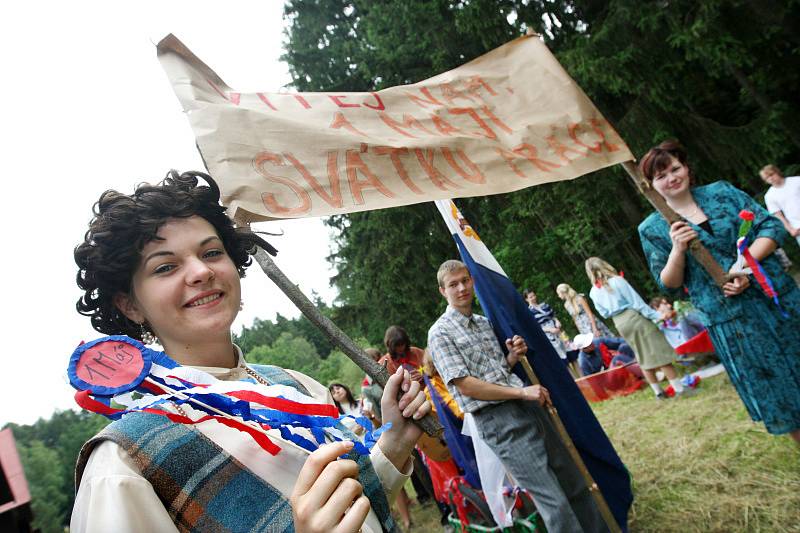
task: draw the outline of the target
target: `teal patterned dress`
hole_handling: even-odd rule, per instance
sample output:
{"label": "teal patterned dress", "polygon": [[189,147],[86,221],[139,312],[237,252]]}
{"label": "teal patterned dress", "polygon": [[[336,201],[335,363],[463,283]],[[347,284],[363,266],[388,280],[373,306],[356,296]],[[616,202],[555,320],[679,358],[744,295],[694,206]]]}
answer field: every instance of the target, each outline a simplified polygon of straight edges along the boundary
{"label": "teal patterned dress", "polygon": [[[774,254],[764,259],[761,263],[778,293],[781,307],[787,312],[789,318],[784,318],[771,298],[767,297],[752,276],[749,287],[740,295],[726,298],[709,275],[691,255],[687,253],[684,285],[694,306],[701,311],[714,346],[751,418],[763,422],[770,433],[783,434],[800,428],[800,291],[793,279],[784,272]],[[702,242],[725,271],[737,260],[736,243],[741,220],[738,216],[739,210],[746,209],[756,214],[748,241],[761,237],[770,238],[780,244],[788,234],[780,222],[749,196],[726,182],[721,181],[692,189],[693,197],[708,218],[712,233],[690,223]],[[659,280],[672,247],[668,223],[659,213],[653,213],[638,226],[644,253],[653,275],[663,292],[681,296],[682,291],[667,290]]]}

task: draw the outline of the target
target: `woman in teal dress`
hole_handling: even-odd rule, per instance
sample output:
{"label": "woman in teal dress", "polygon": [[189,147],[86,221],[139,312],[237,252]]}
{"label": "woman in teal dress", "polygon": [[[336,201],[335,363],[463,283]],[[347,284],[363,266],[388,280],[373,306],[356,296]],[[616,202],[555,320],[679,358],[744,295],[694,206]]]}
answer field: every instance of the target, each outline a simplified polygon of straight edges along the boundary
{"label": "woman in teal dress", "polygon": [[[645,256],[656,281],[667,293],[685,287],[694,306],[703,313],[712,342],[751,418],[763,422],[771,434],[789,433],[800,444],[800,291],[792,278],[785,274],[773,252],[787,234],[781,223],[749,196],[726,182],[720,181],[695,188],[685,149],[675,141],[667,141],[652,149],[641,159],[640,168],[654,188],[683,219],[670,225],[659,213],[653,213],[639,225],[639,231]],[[706,271],[687,251],[689,242],[697,237],[722,267],[734,275],[737,257],[736,242],[741,221],[737,214],[744,208],[756,214],[748,238],[751,253],[760,263],[772,282],[786,317],[750,276],[736,275],[720,290]]]}

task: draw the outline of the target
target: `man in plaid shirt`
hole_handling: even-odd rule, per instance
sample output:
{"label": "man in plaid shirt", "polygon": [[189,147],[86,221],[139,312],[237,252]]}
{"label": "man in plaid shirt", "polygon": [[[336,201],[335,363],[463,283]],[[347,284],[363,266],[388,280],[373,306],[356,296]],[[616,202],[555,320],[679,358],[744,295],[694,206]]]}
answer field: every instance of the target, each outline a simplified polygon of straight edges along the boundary
{"label": "man in plaid shirt", "polygon": [[465,416],[473,416],[481,438],[491,447],[518,486],[527,489],[532,496],[549,532],[599,532],[607,529],[577,468],[571,460],[541,407],[550,403],[548,390],[540,385],[526,386],[510,370],[528,350],[524,339],[517,335],[505,341],[508,355],[504,356],[489,320],[472,312],[474,289],[472,277],[463,262],[450,260],[442,264],[437,274],[440,293],[449,302],[446,311],[429,330],[428,345],[434,364]]}

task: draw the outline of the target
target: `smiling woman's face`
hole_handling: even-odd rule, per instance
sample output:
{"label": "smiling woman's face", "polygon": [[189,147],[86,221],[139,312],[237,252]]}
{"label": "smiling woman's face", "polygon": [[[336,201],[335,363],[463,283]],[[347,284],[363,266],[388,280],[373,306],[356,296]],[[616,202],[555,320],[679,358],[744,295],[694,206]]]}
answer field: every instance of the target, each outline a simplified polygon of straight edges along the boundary
{"label": "smiling woman's face", "polygon": [[682,195],[690,188],[691,182],[688,167],[682,163],[677,158],[672,157],[669,164],[665,168],[655,172],[652,179],[653,188],[663,197],[667,199],[674,198]]}
{"label": "smiling woman's face", "polygon": [[141,261],[133,276],[131,295],[118,294],[114,303],[128,318],[138,323],[146,321],[167,351],[186,348],[206,342],[214,342],[226,337],[230,341],[230,327],[238,312],[241,294],[239,274],[212,225],[201,217],[170,220],[159,229],[156,239],[146,244],[142,250]]}
{"label": "smiling woman's face", "polygon": [[346,390],[342,387],[337,385],[333,385],[330,391],[332,396],[334,400],[340,403],[347,401],[347,397]]}

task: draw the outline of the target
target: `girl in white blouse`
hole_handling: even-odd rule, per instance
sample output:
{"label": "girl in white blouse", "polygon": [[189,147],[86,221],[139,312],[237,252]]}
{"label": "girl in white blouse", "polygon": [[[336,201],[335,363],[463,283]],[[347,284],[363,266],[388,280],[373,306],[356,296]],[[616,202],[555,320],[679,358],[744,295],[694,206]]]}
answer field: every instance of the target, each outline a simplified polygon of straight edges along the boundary
{"label": "girl in white blouse", "polygon": [[[247,364],[237,346],[231,342],[231,326],[241,307],[240,278],[251,261],[248,252],[257,244],[270,247],[244,228],[235,228],[219,201],[219,189],[212,179],[201,172],[171,173],[159,185],[140,184],[132,195],[107,190],[95,205],[93,218],[83,241],[74,252],[79,269],[78,284],[85,293],[77,305],[79,313],[89,316],[95,329],[108,335],[121,334],[140,339],[156,338],[169,356],[183,366],[198,368],[222,380],[254,379],[266,385]],[[249,435],[210,420],[183,427],[199,432],[194,438],[209,439],[222,456],[230,456],[236,472],[246,476],[256,476],[291,506],[291,516],[274,514],[266,505],[255,529],[269,530],[290,525],[297,531],[380,531],[387,523],[373,512],[374,503],[363,495],[356,462],[336,459],[353,449],[352,442],[327,443],[311,454],[271,429],[268,436],[282,449],[274,456],[264,452]],[[230,494],[222,507],[209,508],[201,501],[184,500],[181,505],[157,492],[127,449],[110,439],[95,445],[82,467],[70,530],[95,532],[176,531],[189,523],[192,530],[215,530],[213,519],[222,517],[235,523],[249,495],[245,493]],[[381,401],[384,421],[392,424],[372,449],[370,461],[390,503],[410,473],[409,455],[421,431],[409,419],[423,417],[430,409],[419,386],[402,370],[390,378]],[[333,403],[326,388],[307,376],[288,370],[288,374],[319,403]],[[206,414],[188,405],[166,405],[163,409],[197,420]],[[188,475],[176,498],[190,494],[197,477]],[[220,471],[217,482],[223,486],[231,481]],[[194,458],[180,457],[191,465]]]}

